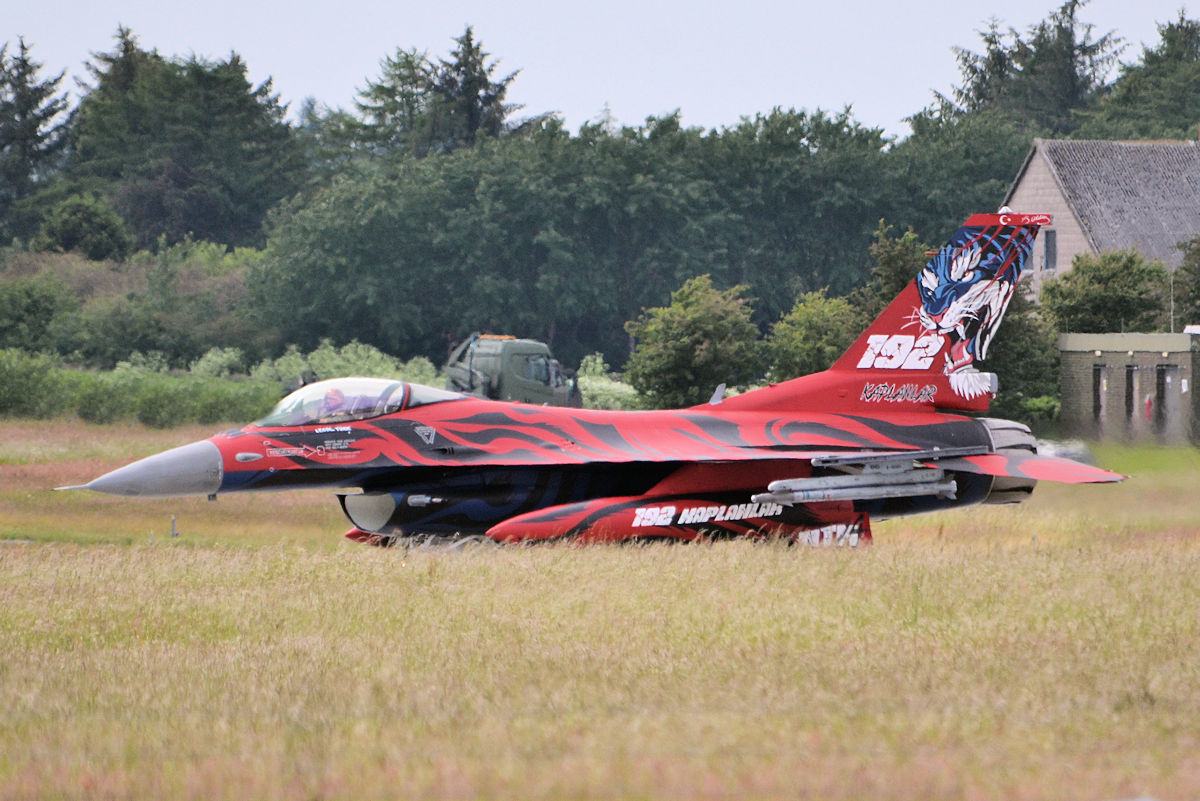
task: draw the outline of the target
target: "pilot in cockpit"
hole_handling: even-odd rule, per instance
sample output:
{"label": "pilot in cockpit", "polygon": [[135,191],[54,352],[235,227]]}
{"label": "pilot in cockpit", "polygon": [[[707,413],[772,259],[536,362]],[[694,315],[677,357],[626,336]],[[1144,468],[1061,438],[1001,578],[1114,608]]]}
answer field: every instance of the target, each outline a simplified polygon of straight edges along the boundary
{"label": "pilot in cockpit", "polygon": [[322,401],[320,417],[322,421],[327,421],[345,413],[346,409],[346,399],[344,393],[338,387],[330,387],[326,392]]}

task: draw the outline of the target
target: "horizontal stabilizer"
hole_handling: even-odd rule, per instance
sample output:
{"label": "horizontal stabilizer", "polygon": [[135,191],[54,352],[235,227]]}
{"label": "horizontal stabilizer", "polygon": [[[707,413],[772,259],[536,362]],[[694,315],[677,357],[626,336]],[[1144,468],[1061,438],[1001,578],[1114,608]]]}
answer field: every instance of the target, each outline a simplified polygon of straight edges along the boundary
{"label": "horizontal stabilizer", "polygon": [[1003,451],[1001,452],[945,459],[936,462],[936,466],[947,470],[1072,484],[1116,482],[1124,480],[1126,476],[1097,467],[1061,457],[1039,455],[1031,452]]}
{"label": "horizontal stabilizer", "polygon": [[865,473],[875,471],[891,471],[907,469],[913,462],[952,471],[1074,484],[1116,482],[1124,480],[1127,476],[1062,457],[1040,455],[1033,451],[1017,450],[1003,450],[991,453],[985,445],[907,451],[903,450],[832,453],[814,455],[811,460],[814,467],[831,467],[837,469],[862,469]]}
{"label": "horizontal stabilizer", "polygon": [[777,503],[785,505],[833,501],[862,501],[904,497],[932,496],[953,499],[958,489],[955,481],[946,477],[947,472],[971,473],[996,477],[1020,479],[1028,483],[1025,493],[1039,480],[1073,483],[1113,482],[1122,480],[1125,476],[1065,458],[1039,455],[1032,451],[1010,450],[990,452],[988,446],[965,446],[916,450],[866,451],[819,454],[810,457],[813,467],[846,471],[838,474],[777,480],[768,485],[767,492],[754,495],[751,500],[760,503]]}

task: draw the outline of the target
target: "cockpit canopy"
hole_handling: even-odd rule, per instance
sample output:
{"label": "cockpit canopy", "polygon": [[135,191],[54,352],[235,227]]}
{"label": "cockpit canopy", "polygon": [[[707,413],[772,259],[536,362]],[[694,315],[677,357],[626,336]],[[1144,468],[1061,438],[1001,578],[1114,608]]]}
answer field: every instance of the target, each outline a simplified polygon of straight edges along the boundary
{"label": "cockpit canopy", "polygon": [[462,394],[421,385],[385,379],[352,377],[326,380],[304,386],[281,399],[271,413],[255,424],[262,427],[283,426],[296,426],[362,420],[434,403],[466,398]]}

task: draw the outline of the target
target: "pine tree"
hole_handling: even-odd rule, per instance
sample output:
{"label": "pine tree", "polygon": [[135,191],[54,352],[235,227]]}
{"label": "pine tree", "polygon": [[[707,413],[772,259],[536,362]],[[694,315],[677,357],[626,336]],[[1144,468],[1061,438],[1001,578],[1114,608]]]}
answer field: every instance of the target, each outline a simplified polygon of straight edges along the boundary
{"label": "pine tree", "polygon": [[508,114],[521,107],[504,103],[508,87],[519,73],[515,72],[493,82],[493,74],[498,62],[486,62],[490,54],[483,51],[482,44],[475,41],[472,27],[468,26],[462,35],[455,39],[458,48],[451,52],[452,61],[442,60],[431,88],[439,102],[438,107],[443,123],[442,132],[451,147],[474,145],[480,136],[497,138],[503,132]]}
{"label": "pine tree", "polygon": [[96,63],[88,66],[96,82],[81,102],[74,125],[75,145],[70,164],[74,177],[104,179],[103,191],[132,228],[140,247],[149,247],[161,237],[174,243],[188,236],[235,246],[260,243],[261,227],[269,208],[300,186],[300,150],[269,79],[255,88],[248,82],[246,65],[235,52],[223,61],[211,62],[192,55],[187,61],[162,59],[156,52],[142,51],[132,33],[121,27],[113,53],[95,55]]}
{"label": "pine tree", "polygon": [[120,178],[129,159],[128,152],[145,154],[148,143],[144,138],[150,127],[147,118],[149,111],[137,97],[137,86],[148,81],[154,74],[169,70],[169,65],[157,52],[141,50],[135,35],[128,28],[118,27],[115,48],[111,53],[92,53],[93,61],[86,66],[96,84],[84,88],[86,92],[76,112],[72,133],[71,171],[78,176],[96,176],[114,179]]}
{"label": "pine tree", "polygon": [[1111,91],[1089,110],[1078,115],[1084,120],[1075,136],[1082,138],[1115,139],[1194,138],[1200,117],[1200,20],[1189,19],[1181,11],[1178,20],[1158,27],[1160,41],[1156,47],[1145,48],[1140,62],[1123,66],[1120,77],[1113,83]]}
{"label": "pine tree", "polygon": [[474,38],[473,30],[469,25],[462,35],[454,40],[457,46],[448,59],[431,60],[427,53],[411,49],[399,49],[394,56],[383,59],[380,80],[368,83],[355,102],[365,121],[356,136],[369,152],[381,153],[396,152],[422,157],[432,152],[447,152],[474,145],[482,138],[498,138],[509,129],[508,118],[520,105],[505,103],[505,95],[518,72],[514,72],[497,80],[492,77],[497,64]]}
{"label": "pine tree", "polygon": [[1061,7],[1046,19],[1031,27],[1025,36],[1009,28],[1007,42],[994,22],[982,37],[986,48],[981,55],[961,48],[956,52],[964,84],[953,93],[963,112],[997,110],[1018,118],[1031,120],[1042,129],[1057,135],[1070,133],[1074,126],[1074,113],[1084,108],[1104,91],[1105,77],[1116,61],[1122,48],[1122,39],[1111,32],[1093,39],[1093,26],[1078,20],[1078,13],[1087,0],[1066,0]]}
{"label": "pine tree", "polygon": [[360,91],[356,106],[366,122],[353,133],[370,152],[380,154],[395,151],[424,155],[430,135],[428,130],[430,102],[435,67],[426,53],[413,49],[405,50],[401,49],[393,56],[385,58],[381,64],[382,73],[378,82],[368,81],[367,88]]}
{"label": "pine tree", "polygon": [[9,58],[7,44],[0,48],[0,226],[11,204],[32,194],[58,166],[58,158],[66,144],[65,131],[66,120],[57,119],[67,110],[66,94],[56,94],[64,73],[40,82],[37,78],[42,65],[32,60],[30,50],[24,39],[20,37],[16,54]]}

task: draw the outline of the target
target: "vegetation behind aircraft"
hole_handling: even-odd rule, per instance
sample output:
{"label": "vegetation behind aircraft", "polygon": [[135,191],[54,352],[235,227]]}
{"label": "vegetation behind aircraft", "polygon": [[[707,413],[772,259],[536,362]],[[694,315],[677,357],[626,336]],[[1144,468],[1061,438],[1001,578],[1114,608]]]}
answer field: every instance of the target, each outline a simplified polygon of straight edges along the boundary
{"label": "vegetation behind aircraft", "polygon": [[[307,104],[291,124],[268,84],[252,86],[236,53],[223,60],[163,56],[122,27],[111,51],[93,55],[90,83],[72,110],[54,68],[43,74],[34,43],[17,40],[0,57],[0,240],[11,243],[0,251],[0,346],[56,355],[74,365],[104,369],[153,351],[178,371],[212,351],[242,350],[242,369],[282,355],[290,343],[307,352],[324,340],[367,343],[389,353],[444,362],[448,344],[475,330],[508,331],[547,342],[569,368],[593,352],[622,369],[638,344],[624,328],[704,274],[718,293],[738,287],[760,335],[801,330],[821,294],[860,311],[870,306],[894,251],[940,240],[968,213],[995,209],[1034,136],[1192,137],[1200,111],[1200,22],[1181,16],[1161,26],[1161,40],[1110,76],[1120,37],[1093,36],[1082,4],[1071,0],[1023,33],[993,25],[981,34],[981,52],[959,49],[959,84],[911,117],[912,135],[894,142],[850,114],[775,108],[714,131],[686,128],[679,113],[620,128],[599,122],[569,133],[551,114],[521,117],[504,96],[517,74],[502,75],[469,27],[444,59],[398,48],[348,111]],[[1018,405],[1056,393],[997,367]],[[1175,276],[1176,307],[1198,308],[1200,268]],[[1005,344],[1038,339],[1014,334],[1011,316],[993,358],[1029,365],[1028,351]],[[806,361],[771,344],[758,377]],[[204,142],[192,142],[199,116],[219,124]],[[1030,329],[1051,340],[1054,328],[1031,318]],[[835,338],[845,319],[815,323]]]}

